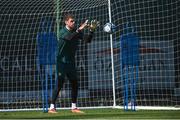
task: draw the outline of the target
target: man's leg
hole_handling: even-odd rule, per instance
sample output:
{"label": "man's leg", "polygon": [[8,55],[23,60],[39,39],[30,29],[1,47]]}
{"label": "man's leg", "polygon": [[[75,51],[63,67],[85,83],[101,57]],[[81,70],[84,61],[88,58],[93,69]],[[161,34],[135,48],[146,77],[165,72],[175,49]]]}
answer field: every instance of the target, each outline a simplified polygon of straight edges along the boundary
{"label": "man's leg", "polygon": [[71,83],[71,89],[72,87],[71,92],[72,103],[76,103],[77,102],[78,88],[78,80],[76,75],[76,71],[75,70],[71,70],[67,75],[67,76]]}
{"label": "man's leg", "polygon": [[[63,65],[64,64],[58,64],[57,67],[58,80],[56,84],[55,89],[53,91],[52,97],[50,103],[50,107],[48,112],[51,113],[57,113],[55,107],[55,103],[60,91],[62,88],[64,83],[65,77],[65,72],[61,70],[63,70]],[[62,69],[60,69],[61,67]]]}
{"label": "man's leg", "polygon": [[77,103],[78,89],[78,84],[77,79],[73,79],[75,80],[71,80],[72,92],[71,90],[72,103]]}
{"label": "man's leg", "polygon": [[52,99],[51,100],[50,107],[48,113],[57,113],[55,107],[55,103],[58,96],[59,92],[62,88],[64,81],[65,80],[59,79],[58,78],[58,83],[54,90],[53,91]]}
{"label": "man's leg", "polygon": [[64,78],[62,77],[58,77],[57,85],[56,86],[54,90],[53,89],[53,93],[51,103],[54,104],[55,104],[57,98],[61,89],[62,89],[64,82]]}
{"label": "man's leg", "polygon": [[73,71],[73,70],[68,74],[67,75],[68,77],[71,82],[72,91],[71,92],[72,102],[72,106],[71,111],[74,113],[84,113],[84,112],[79,110],[76,105],[77,101],[78,91],[78,79],[76,75],[76,71]]}

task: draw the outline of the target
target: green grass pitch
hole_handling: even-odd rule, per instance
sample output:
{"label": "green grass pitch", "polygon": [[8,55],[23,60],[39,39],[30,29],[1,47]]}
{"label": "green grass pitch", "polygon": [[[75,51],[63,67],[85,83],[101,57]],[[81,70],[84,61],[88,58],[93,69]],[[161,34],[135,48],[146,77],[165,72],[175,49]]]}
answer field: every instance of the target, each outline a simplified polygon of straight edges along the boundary
{"label": "green grass pitch", "polygon": [[83,110],[86,113],[84,114],[79,114],[71,113],[71,111],[69,110],[58,110],[58,114],[52,114],[44,113],[41,111],[30,111],[6,112],[0,112],[0,119],[84,119],[82,120],[89,119],[96,119],[94,120],[103,119],[109,120],[118,119],[158,119],[180,119],[180,110],[176,110],[172,111],[168,110],[145,110],[129,111],[125,111],[121,109],[87,109]]}

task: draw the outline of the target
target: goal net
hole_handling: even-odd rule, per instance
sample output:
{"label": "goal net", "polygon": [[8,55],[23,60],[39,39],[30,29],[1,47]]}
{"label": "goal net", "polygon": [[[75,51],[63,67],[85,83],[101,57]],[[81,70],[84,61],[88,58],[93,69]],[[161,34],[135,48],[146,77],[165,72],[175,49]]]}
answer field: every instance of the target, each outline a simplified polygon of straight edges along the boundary
{"label": "goal net", "polygon": [[[123,107],[124,103],[131,104],[136,104],[137,107],[160,107],[175,107],[180,105],[180,84],[179,79],[180,70],[179,47],[180,22],[178,14],[180,10],[180,1],[176,0],[168,0],[166,1],[160,0],[72,0],[7,0],[1,0],[0,5],[0,73],[0,111],[13,110],[23,110],[42,109],[47,108],[49,99],[52,95],[52,91],[57,80],[56,69],[56,54],[59,31],[63,25],[62,17],[66,13],[72,13],[75,17],[78,26],[83,20],[87,19],[91,20],[95,19],[100,21],[100,25],[96,31],[93,39],[91,43],[85,44],[81,41],[79,42],[78,49],[76,53],[76,66],[79,78],[78,107],[86,108],[115,107]],[[71,107],[71,85],[67,79],[59,95],[57,101],[57,108],[67,108]],[[103,31],[103,25],[110,21],[117,26],[114,33],[108,34]],[[86,29],[84,32],[87,33]]]}

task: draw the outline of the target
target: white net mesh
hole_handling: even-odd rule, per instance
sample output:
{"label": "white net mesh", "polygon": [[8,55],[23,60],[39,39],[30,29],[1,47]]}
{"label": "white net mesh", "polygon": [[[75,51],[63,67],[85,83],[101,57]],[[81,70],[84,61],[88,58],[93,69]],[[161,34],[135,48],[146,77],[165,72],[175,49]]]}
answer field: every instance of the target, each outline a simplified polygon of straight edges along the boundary
{"label": "white net mesh", "polygon": [[[134,1],[128,0],[122,0],[113,4],[112,15],[113,22],[121,28],[120,33],[122,38],[120,38],[118,33],[114,34],[116,40],[123,40],[127,42],[121,44],[119,49],[119,41],[116,43],[114,42],[116,49],[113,51],[121,50],[121,60],[120,66],[115,66],[116,71],[115,72],[117,87],[119,92],[116,92],[117,98],[121,98],[124,94],[125,90],[124,86],[124,82],[120,81],[120,79],[124,81],[128,79],[129,84],[133,76],[137,82],[136,87],[136,97],[137,105],[142,106],[172,106],[179,105],[179,44],[178,39],[179,41],[179,22],[178,13],[180,9],[179,6],[180,2],[176,1],[150,0],[147,1],[143,0]],[[127,28],[128,23],[134,32],[135,37],[128,35]],[[131,103],[131,89],[129,85],[128,90],[129,88],[128,101],[126,102]],[[133,46],[135,40],[139,41],[134,45],[138,45],[139,53],[135,52],[137,48]],[[119,54],[114,54],[114,61],[119,61]],[[123,72],[119,75],[119,68],[121,68]],[[118,100],[122,104],[122,98]],[[136,58],[137,54],[140,57]],[[124,63],[122,61],[126,60]],[[138,60],[138,63],[135,61]],[[138,74],[135,72],[138,71]],[[125,24],[125,26],[122,25]],[[126,55],[126,57],[123,56]],[[138,67],[138,69],[135,68]],[[138,78],[135,77],[138,76]]]}
{"label": "white net mesh", "polygon": [[[179,74],[180,70],[179,63],[179,38],[180,30],[179,26],[180,22],[178,14],[180,11],[180,1],[174,0],[111,0],[111,17],[112,21],[116,26],[116,32],[112,33],[113,41],[113,45],[114,73],[112,73],[111,44],[109,34],[103,32],[103,25],[109,21],[108,0],[45,0],[41,1],[37,0],[1,0],[0,5],[0,97],[0,110],[25,109],[35,109],[42,108],[45,100],[48,100],[54,86],[56,77],[55,70],[55,55],[54,51],[58,34],[57,29],[61,28],[63,24],[61,20],[64,14],[69,12],[74,14],[78,25],[85,19],[95,19],[100,21],[100,27],[96,30],[93,41],[88,44],[79,43],[79,47],[76,56],[76,63],[78,74],[80,78],[79,84],[78,107],[104,107],[116,105],[122,106],[124,102],[124,93],[127,93],[125,86],[125,80],[128,80],[128,102],[132,102],[130,84],[132,78],[136,78],[137,81],[135,87],[137,106],[172,106],[179,105],[180,89]],[[122,37],[127,35],[127,22],[133,30],[135,35],[138,40],[138,46],[139,52],[131,54],[123,53],[123,50]],[[57,108],[66,108],[71,106],[71,88],[69,82],[67,81],[57,100]],[[112,82],[113,74],[115,83],[115,94],[113,94],[113,86]],[[138,63],[134,64],[128,63],[134,61],[134,54]],[[42,90],[49,95],[47,99]],[[128,41],[130,37],[125,37],[123,40]],[[41,44],[41,40],[47,40]],[[128,58],[122,58],[125,54]],[[122,61],[127,59],[127,63]],[[56,23],[60,20],[60,24]]]}

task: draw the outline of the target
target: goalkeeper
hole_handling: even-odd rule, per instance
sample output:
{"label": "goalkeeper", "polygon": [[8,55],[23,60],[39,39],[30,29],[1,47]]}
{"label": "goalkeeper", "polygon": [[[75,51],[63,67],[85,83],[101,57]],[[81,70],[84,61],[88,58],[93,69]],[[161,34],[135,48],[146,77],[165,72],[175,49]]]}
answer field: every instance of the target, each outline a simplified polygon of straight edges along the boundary
{"label": "goalkeeper", "polygon": [[[81,111],[77,108],[76,103],[77,103],[78,87],[78,79],[75,67],[75,55],[76,49],[78,45],[78,40],[84,40],[85,43],[89,43],[92,39],[93,38],[93,34],[95,30],[99,24],[97,21],[93,20],[89,26],[87,19],[84,23],[81,24],[79,28],[76,29],[75,26],[75,20],[73,15],[69,14],[68,14],[64,16],[65,27],[60,30],[60,35],[58,43],[58,47],[57,64],[56,64],[58,80],[57,84],[54,90],[53,89],[53,94],[51,100],[50,107],[48,111],[48,113],[57,113],[55,105],[56,100],[58,96],[59,92],[62,88],[65,81],[65,75],[69,79],[72,87],[71,95],[72,99],[72,106],[71,111],[75,113],[83,113],[83,111]],[[84,28],[89,28],[90,31],[89,34],[83,34],[83,29],[86,29]]]}

